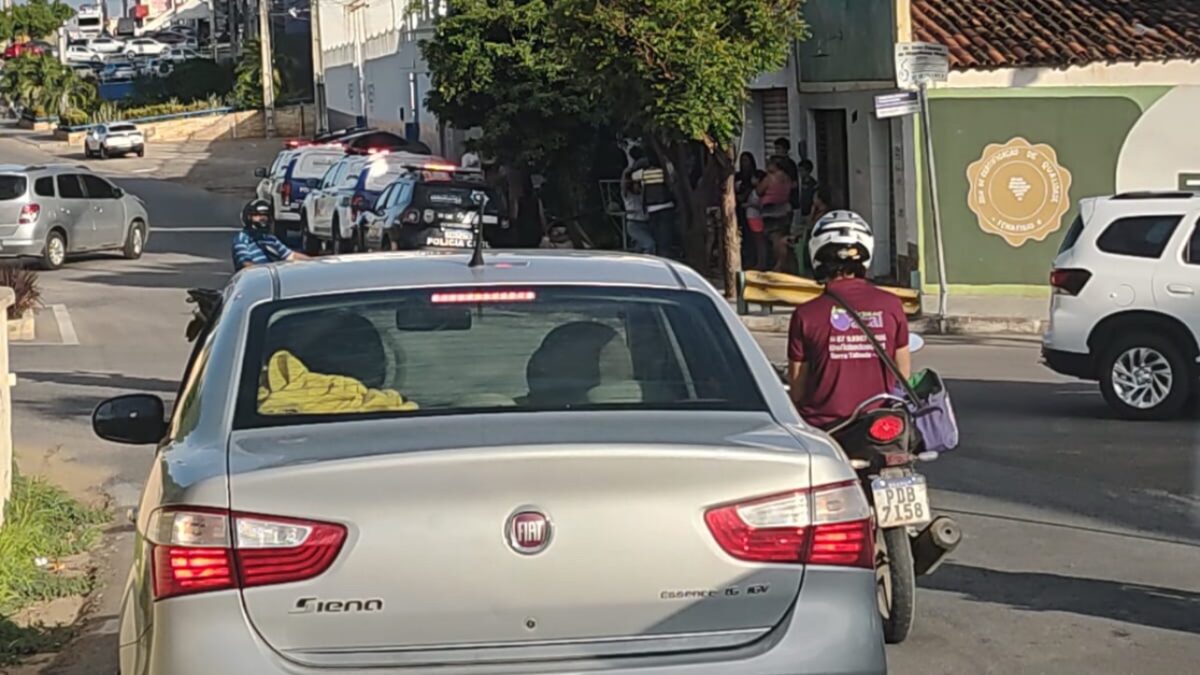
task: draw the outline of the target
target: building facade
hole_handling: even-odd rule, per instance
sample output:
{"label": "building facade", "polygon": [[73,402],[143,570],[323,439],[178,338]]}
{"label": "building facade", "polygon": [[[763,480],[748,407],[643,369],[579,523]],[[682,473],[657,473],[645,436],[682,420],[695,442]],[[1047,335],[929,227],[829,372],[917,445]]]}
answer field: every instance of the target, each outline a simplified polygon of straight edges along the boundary
{"label": "building facade", "polygon": [[[912,38],[945,44],[950,50],[950,80],[931,91],[931,115],[946,254],[946,282],[964,292],[1048,294],[1048,272],[1081,198],[1137,190],[1175,190],[1200,177],[1200,135],[1195,125],[1200,93],[1200,4],[1167,0],[1027,0],[1020,21],[1014,21],[995,7],[1014,3],[980,3],[967,0],[911,0]],[[925,284],[937,283],[936,264],[923,265]],[[923,252],[933,252],[931,228],[924,227]],[[928,204],[923,200],[923,223],[929,220]]]}

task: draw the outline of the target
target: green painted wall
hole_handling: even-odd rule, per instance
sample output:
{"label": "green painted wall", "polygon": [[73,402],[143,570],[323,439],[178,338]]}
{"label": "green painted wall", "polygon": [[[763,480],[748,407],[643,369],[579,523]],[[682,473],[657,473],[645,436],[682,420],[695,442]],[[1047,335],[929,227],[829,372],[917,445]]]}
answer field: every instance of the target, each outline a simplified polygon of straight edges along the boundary
{"label": "green painted wall", "polygon": [[805,82],[824,83],[894,80],[893,49],[893,0],[806,0],[801,10],[810,30],[810,37],[799,44],[800,78]]}
{"label": "green painted wall", "polygon": [[[930,105],[939,184],[948,282],[956,285],[1046,285],[1049,268],[1067,227],[1076,214],[1080,198],[1114,193],[1118,161],[1125,139],[1144,110],[1167,90],[1161,87],[1113,88],[935,90]],[[1001,237],[984,231],[968,205],[968,166],[980,160],[989,144],[1004,145],[1015,137],[1022,137],[1032,144],[1046,144],[1056,151],[1058,164],[1070,171],[1071,181],[1067,196],[1071,207],[1056,230],[1043,241],[1029,240],[1015,247]],[[937,270],[929,200],[922,199],[924,283],[937,283]]]}

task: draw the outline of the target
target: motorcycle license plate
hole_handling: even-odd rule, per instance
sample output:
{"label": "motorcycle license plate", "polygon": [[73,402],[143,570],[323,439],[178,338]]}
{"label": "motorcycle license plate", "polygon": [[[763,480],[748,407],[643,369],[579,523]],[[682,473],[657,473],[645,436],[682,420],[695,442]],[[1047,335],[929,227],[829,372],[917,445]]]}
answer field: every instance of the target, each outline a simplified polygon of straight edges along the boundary
{"label": "motorcycle license plate", "polygon": [[914,474],[909,476],[876,478],[871,482],[877,521],[880,528],[887,528],[925,524],[932,520],[929,505],[926,480],[922,475]]}

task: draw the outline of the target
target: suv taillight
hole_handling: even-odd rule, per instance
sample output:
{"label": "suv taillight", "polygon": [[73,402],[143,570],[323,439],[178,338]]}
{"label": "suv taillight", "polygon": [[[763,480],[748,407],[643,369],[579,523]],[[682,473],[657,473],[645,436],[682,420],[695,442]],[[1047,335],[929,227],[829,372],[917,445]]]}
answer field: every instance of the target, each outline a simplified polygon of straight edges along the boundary
{"label": "suv taillight", "polygon": [[281,517],[238,513],[206,508],[170,507],[155,512],[150,519],[148,535],[152,548],[151,558],[154,596],[156,600],[187,594],[294,582],[313,578],[327,570],[339,553],[346,537],[346,529],[341,525]]}
{"label": "suv taillight", "polygon": [[806,564],[873,568],[874,562],[871,511],[858,482],[848,481],[712,508],[705,513],[706,524],[720,547],[733,558],[752,562]]}
{"label": "suv taillight", "polygon": [[363,209],[365,202],[365,198],[361,195],[355,195],[350,202],[350,210],[352,218],[356,218]]}
{"label": "suv taillight", "polygon": [[284,182],[281,188],[281,197],[284,204],[290,204],[291,200],[292,190],[292,186],[290,182]]}
{"label": "suv taillight", "polygon": [[18,218],[18,225],[34,224],[38,219],[40,212],[40,204],[32,203],[23,206],[20,211]]}
{"label": "suv taillight", "polygon": [[1092,275],[1089,271],[1080,269],[1053,269],[1050,276],[1050,283],[1055,292],[1075,296],[1081,292],[1090,279]]}

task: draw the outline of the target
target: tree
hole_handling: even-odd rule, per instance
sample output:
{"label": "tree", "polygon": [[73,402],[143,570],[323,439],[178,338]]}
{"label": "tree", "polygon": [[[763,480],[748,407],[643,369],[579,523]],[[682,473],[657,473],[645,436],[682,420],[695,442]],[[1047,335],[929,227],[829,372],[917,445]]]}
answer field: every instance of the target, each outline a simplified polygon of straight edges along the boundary
{"label": "tree", "polygon": [[[262,108],[264,104],[263,97],[261,50],[257,38],[244,42],[241,55],[235,70],[235,80],[233,90],[234,98],[240,107],[247,109]],[[273,87],[276,99],[282,87],[282,80],[280,70],[277,63],[272,62]]]}
{"label": "tree", "polygon": [[459,129],[479,128],[483,135],[474,143],[478,151],[506,165],[527,168],[548,166],[557,157],[575,148],[580,136],[597,127],[603,118],[558,51],[548,0],[450,0],[448,15],[437,22],[433,38],[422,43],[422,50],[429,67],[433,85],[427,103],[438,118]]}
{"label": "tree", "polygon": [[88,110],[98,97],[95,86],[79,77],[76,72],[60,63],[57,59],[47,56],[24,55],[6,63],[0,82],[0,92],[13,101],[39,114],[65,117],[73,110]]}
{"label": "tree", "polygon": [[50,2],[43,0],[28,0],[28,2],[15,5],[11,8],[0,13],[0,39],[13,40],[21,36],[28,36],[32,38],[43,38],[51,35],[70,18],[74,15],[74,10],[68,5],[57,0]]}
{"label": "tree", "polygon": [[800,0],[561,0],[555,7],[560,45],[597,96],[605,98],[617,113],[644,130],[669,169],[677,202],[689,206],[679,210],[691,261],[700,261],[695,242],[704,242],[704,201],[695,191],[699,182],[687,168],[688,146],[699,144],[705,170],[700,176],[711,179],[714,171],[721,184],[726,256],[726,291],[733,289],[733,275],[740,267],[740,237],[737,229],[733,188],[734,142],[741,129],[748,84],[759,75],[785,66],[792,43],[805,36],[806,28],[800,13]]}

